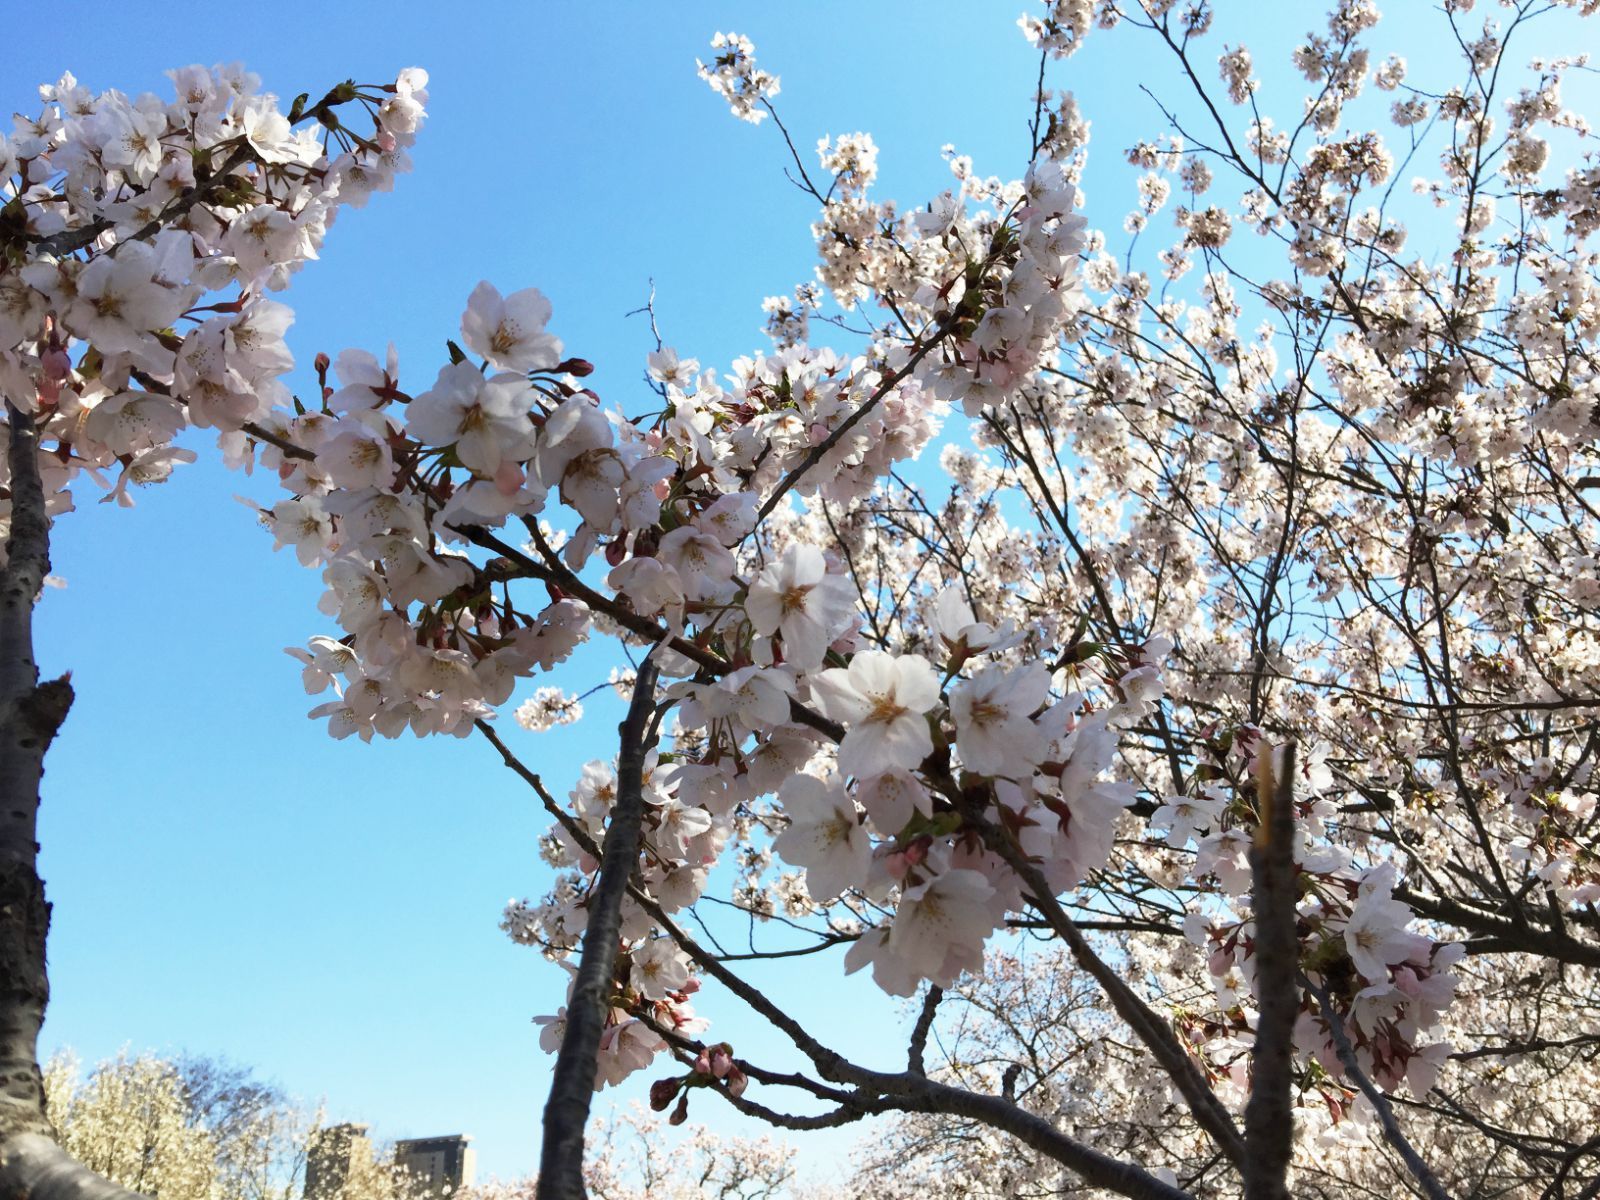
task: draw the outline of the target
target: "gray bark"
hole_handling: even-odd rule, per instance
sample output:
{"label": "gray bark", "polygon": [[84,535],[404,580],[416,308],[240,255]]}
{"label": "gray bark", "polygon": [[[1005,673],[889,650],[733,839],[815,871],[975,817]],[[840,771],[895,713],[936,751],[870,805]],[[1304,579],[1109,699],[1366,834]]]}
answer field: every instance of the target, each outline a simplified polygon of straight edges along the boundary
{"label": "gray bark", "polygon": [[0,1140],[0,1196],[10,1200],[142,1200],[141,1196],[103,1178],[73,1158],[50,1137],[35,1133],[23,1133]]}
{"label": "gray bark", "polygon": [[1243,1167],[1245,1200],[1288,1200],[1287,1175],[1293,1151],[1293,1036],[1300,1006],[1295,869],[1293,847],[1295,828],[1294,799],[1295,746],[1285,745],[1277,779],[1270,775],[1271,748],[1262,747],[1264,771],[1259,790],[1260,819],[1251,853],[1253,880],[1252,907],[1255,926],[1255,977],[1259,1011],[1252,1063],[1252,1086],[1245,1114],[1246,1160]]}
{"label": "gray bark", "polygon": [[582,1200],[586,1195],[582,1174],[585,1129],[594,1090],[599,1046],[610,1004],[619,945],[622,903],[638,863],[643,814],[642,781],[644,761],[652,739],[657,670],[649,656],[639,667],[629,711],[620,728],[617,797],[603,844],[601,868],[592,893],[579,966],[568,1005],[565,1030],[544,1115],[544,1138],[538,1187],[538,1200]]}
{"label": "gray bark", "polygon": [[10,420],[11,525],[6,562],[0,569],[0,1200],[131,1200],[135,1194],[109,1182],[72,1159],[56,1143],[46,1112],[42,1077],[37,1060],[37,1042],[49,995],[46,949],[50,910],[38,870],[37,821],[44,756],[67,714],[74,694],[67,676],[40,684],[33,646],[32,611],[49,569],[49,520],[37,465],[37,436],[32,417],[7,404]]}

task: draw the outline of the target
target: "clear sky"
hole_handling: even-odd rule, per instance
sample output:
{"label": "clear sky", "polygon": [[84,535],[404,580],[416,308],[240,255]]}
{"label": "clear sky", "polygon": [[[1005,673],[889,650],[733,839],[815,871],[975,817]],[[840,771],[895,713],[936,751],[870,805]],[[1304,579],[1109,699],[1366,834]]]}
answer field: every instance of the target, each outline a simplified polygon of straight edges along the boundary
{"label": "clear sky", "polygon": [[[311,705],[283,648],[330,627],[315,609],[320,581],[270,545],[233,493],[272,497],[270,482],[234,476],[204,458],[127,511],[91,503],[57,525],[55,567],[69,587],[46,595],[38,637],[45,671],[73,670],[79,700],[49,759],[41,842],[54,913],[46,1050],[70,1044],[91,1062],[123,1047],[225,1055],[387,1138],[465,1131],[477,1136],[480,1174],[516,1175],[533,1168],[548,1066],[529,1020],[562,1002],[563,974],[497,931],[507,897],[541,894],[549,880],[534,846],[547,821],[481,741],[334,742],[303,715]],[[665,338],[709,366],[764,347],[759,301],[811,276],[810,203],[784,182],[777,130],[740,125],[693,73],[713,31],[736,28],[755,39],[762,64],[783,77],[780,108],[805,153],[820,135],[869,130],[880,144],[881,191],[913,207],[949,185],[941,145],[974,154],[981,174],[1020,174],[1036,60],[1013,23],[1019,5],[929,0],[914,3],[344,3],[313,7],[73,2],[39,11],[29,36],[0,41],[4,105],[33,111],[33,86],[70,69],[89,87],[167,93],[166,67],[241,59],[285,98],[348,78],[377,83],[414,64],[431,72],[430,118],[396,191],[342,214],[323,251],[286,295],[299,316],[289,343],[306,368],[316,351],[395,344],[412,390],[430,382],[475,282],[545,290],[568,353],[596,361],[602,397],[632,407],[650,338],[635,309],[654,283]],[[1100,171],[1088,179],[1093,221],[1116,229],[1130,198],[1113,154],[1162,125],[1135,85],[1154,69],[1120,38],[1111,58],[1092,48],[1053,71],[1052,84],[1074,89],[1093,124]],[[895,1007],[820,960],[763,974],[778,995],[806,994],[830,1006],[839,1047],[896,1068],[878,1033]],[[530,736],[506,719],[504,733],[562,794],[586,758],[611,755],[616,706],[598,697],[580,728]],[[754,1033],[711,998],[701,1008],[742,1053],[754,1049]],[[1317,4],[1287,0],[1269,18],[1293,35],[1320,23]],[[575,690],[603,678],[610,661],[591,653],[559,681]],[[1404,22],[1428,5],[1393,0]]]}

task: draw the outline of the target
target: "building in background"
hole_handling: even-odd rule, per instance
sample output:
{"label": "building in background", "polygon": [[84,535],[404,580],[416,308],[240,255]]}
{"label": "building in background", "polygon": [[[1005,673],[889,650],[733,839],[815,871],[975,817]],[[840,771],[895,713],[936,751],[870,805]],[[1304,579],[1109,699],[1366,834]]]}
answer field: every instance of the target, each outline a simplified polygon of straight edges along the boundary
{"label": "building in background", "polygon": [[403,1140],[395,1142],[395,1166],[407,1174],[412,1195],[420,1197],[442,1197],[473,1184],[475,1173],[475,1153],[470,1144],[470,1135],[458,1134],[430,1138]]}
{"label": "building in background", "polygon": [[372,1146],[368,1137],[369,1127],[361,1124],[348,1123],[317,1130],[307,1150],[304,1190],[304,1200],[339,1200],[353,1175],[358,1176],[367,1171],[373,1164]]}

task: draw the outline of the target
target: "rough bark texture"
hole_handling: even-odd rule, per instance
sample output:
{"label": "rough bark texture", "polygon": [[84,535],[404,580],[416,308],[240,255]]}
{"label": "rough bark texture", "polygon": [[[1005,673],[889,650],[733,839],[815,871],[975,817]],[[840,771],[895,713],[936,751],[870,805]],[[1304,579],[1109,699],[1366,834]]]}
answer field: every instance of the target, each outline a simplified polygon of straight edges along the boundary
{"label": "rough bark texture", "polygon": [[1251,1091],[1245,1114],[1246,1163],[1243,1170],[1245,1200],[1288,1200],[1287,1174],[1293,1147],[1292,1049],[1299,1002],[1294,853],[1294,745],[1283,746],[1277,779],[1273,778],[1273,754],[1265,748],[1261,756],[1258,793],[1259,821],[1251,854],[1253,881],[1252,910],[1255,927],[1255,977],[1259,1013],[1253,1054]]}
{"label": "rough bark texture", "polygon": [[32,609],[48,569],[48,521],[36,465],[36,438],[31,418],[12,409],[9,457],[12,480],[12,524],[5,567],[0,572],[0,1138],[23,1133],[50,1135],[35,1047],[49,994],[44,955],[50,912],[37,871],[37,814],[44,753],[65,715],[73,693],[65,679],[39,686],[32,640]]}
{"label": "rough bark texture", "polygon": [[141,1196],[107,1180],[74,1159],[48,1136],[30,1133],[11,1136],[0,1142],[0,1196],[8,1200],[144,1200]]}
{"label": "rough bark texture", "polygon": [[73,693],[67,677],[39,684],[32,637],[32,611],[49,569],[49,521],[37,465],[37,437],[31,417],[7,405],[10,421],[11,526],[6,562],[0,570],[0,1200],[128,1200],[135,1195],[84,1168],[58,1147],[46,1113],[36,1046],[49,994],[45,954],[50,912],[37,867],[37,821],[44,756],[68,712]]}
{"label": "rough bark texture", "polygon": [[604,841],[600,873],[591,896],[579,967],[567,1009],[566,1026],[544,1115],[544,1138],[538,1188],[538,1200],[581,1200],[586,1194],[582,1178],[584,1133],[594,1089],[599,1045],[609,1007],[621,927],[621,906],[638,861],[643,809],[642,777],[655,701],[656,667],[648,657],[639,667],[629,711],[621,726],[616,800]]}

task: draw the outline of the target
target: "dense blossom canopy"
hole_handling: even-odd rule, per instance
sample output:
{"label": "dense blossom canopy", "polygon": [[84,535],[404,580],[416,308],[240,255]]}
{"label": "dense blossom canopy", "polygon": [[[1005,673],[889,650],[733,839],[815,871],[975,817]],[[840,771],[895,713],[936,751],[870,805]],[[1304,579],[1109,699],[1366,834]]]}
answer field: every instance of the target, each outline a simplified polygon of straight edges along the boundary
{"label": "dense blossom canopy", "polygon": [[[773,345],[718,370],[669,345],[648,356],[649,412],[630,418],[592,393],[542,292],[478,284],[446,361],[403,373],[393,350],[318,356],[312,401],[288,396],[287,308],[273,297],[317,250],[337,208],[389,188],[423,117],[424,74],[281,108],[240,70],[174,71],[175,100],[88,94],[66,75],[1,145],[0,389],[40,434],[39,470],[55,515],[91,485],[120,504],[194,455],[172,443],[186,425],[215,429],[228,462],[274,473],[285,493],[261,518],[325,582],[328,629],[295,653],[334,737],[484,733],[538,790],[556,822],[541,847],[556,886],[504,915],[509,935],[565,959],[599,912],[601,852],[624,805],[640,800],[643,833],[609,960],[597,1087],[652,1069],[658,1108],[704,1087],[777,1123],[841,1121],[890,1110],[958,1115],[1013,1136],[1100,1186],[1134,1195],[1222,1194],[1252,1168],[1257,1116],[1281,1089],[1297,1121],[1296,1168],[1306,1187],[1438,1185],[1407,1144],[1486,1138],[1495,1187],[1530,1195],[1596,1163],[1578,1099],[1592,1086],[1600,865],[1594,843],[1600,673],[1597,483],[1600,169],[1568,152],[1588,126],[1560,97],[1579,59],[1511,57],[1554,4],[1449,0],[1435,19],[1461,53],[1415,83],[1368,0],[1344,0],[1290,57],[1309,89],[1302,109],[1265,114],[1251,50],[1209,42],[1210,5],[1059,0],[1020,22],[1047,82],[1052,60],[1117,36],[1169,54],[1195,89],[1162,136],[1127,151],[1140,176],[1122,250],[1080,215],[1091,116],[1070,93],[1038,92],[1030,161],[990,178],[952,149],[950,190],[912,209],[875,197],[878,148],[865,132],[828,136],[791,166],[816,206],[817,277],[765,305]],[[731,874],[738,907],[786,923],[894,996],[925,997],[904,1076],[854,1067],[692,935],[688,915]],[[618,690],[641,688],[651,716],[637,784],[610,762],[585,765],[564,802],[549,794],[490,723],[515,697],[596,634],[620,644]],[[1094,1052],[1093,1073],[1037,1051],[1002,991],[1019,927],[1058,940],[1100,998],[1055,1033]],[[816,1076],[778,1076],[702,1035],[717,1015],[691,1006],[708,975],[796,1042]],[[1004,1079],[920,1063],[945,988],[996,1016]],[[744,121],[774,117],[778,84],[743,35],[718,34],[700,74]],[[578,719],[580,699],[539,683],[514,710],[531,731]],[[828,1101],[832,1117],[784,1118],[750,1081]],[[1412,250],[1407,221],[1454,222],[1441,258]],[[869,332],[832,350],[812,337],[839,313]],[[1169,205],[1176,232],[1165,247],[1135,247]],[[1433,1160],[1465,1192],[1484,1163]],[[563,1044],[566,1010],[541,1018],[548,1049]],[[373,122],[358,134],[337,113],[355,103]]]}

